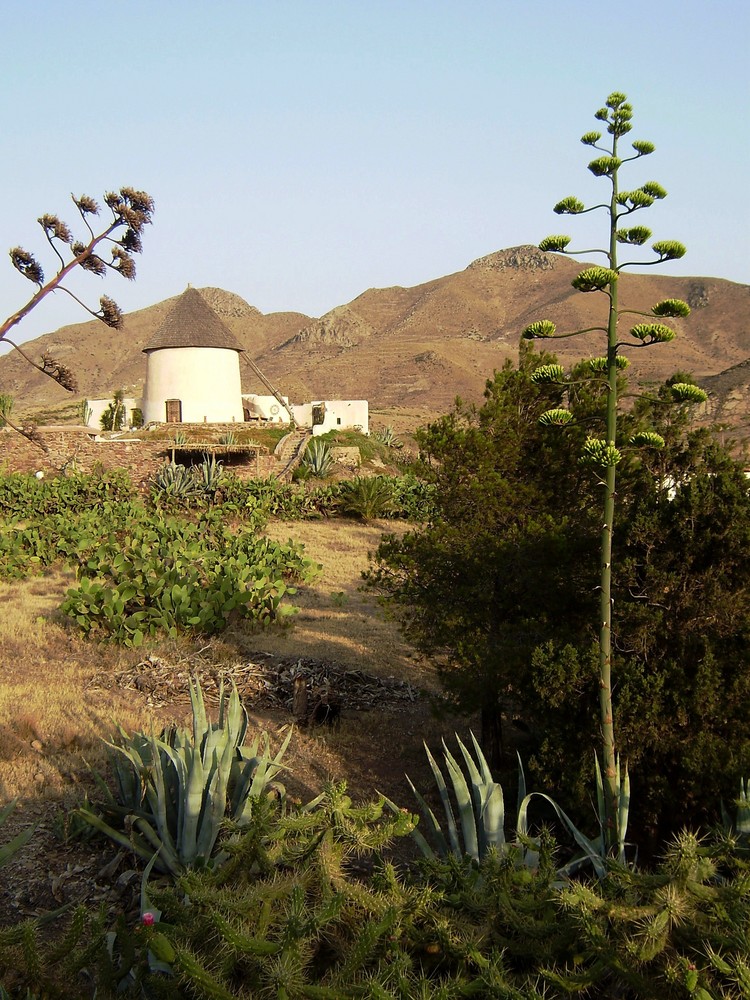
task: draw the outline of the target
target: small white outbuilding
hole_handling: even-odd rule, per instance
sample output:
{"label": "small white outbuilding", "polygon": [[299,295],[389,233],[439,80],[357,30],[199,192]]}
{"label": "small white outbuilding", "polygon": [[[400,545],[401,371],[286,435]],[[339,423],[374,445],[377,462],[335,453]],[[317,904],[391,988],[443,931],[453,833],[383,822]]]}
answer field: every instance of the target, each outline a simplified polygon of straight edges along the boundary
{"label": "small white outbuilding", "polygon": [[367,400],[336,400],[322,400],[301,404],[293,404],[292,409],[296,424],[301,427],[310,427],[314,436],[323,435],[330,431],[350,429],[354,429],[369,436],[369,409]]}
{"label": "small white outbuilding", "polygon": [[244,350],[226,325],[210,307],[196,289],[189,287],[179,298],[143,351],[147,356],[147,370],[142,405],[144,423],[156,422],[179,423],[219,423],[240,422],[244,420],[239,357]]}
{"label": "small white outbuilding", "polygon": [[284,424],[289,423],[290,417],[288,396],[263,395],[254,393],[247,393],[242,396],[245,420],[257,420],[265,423]]}

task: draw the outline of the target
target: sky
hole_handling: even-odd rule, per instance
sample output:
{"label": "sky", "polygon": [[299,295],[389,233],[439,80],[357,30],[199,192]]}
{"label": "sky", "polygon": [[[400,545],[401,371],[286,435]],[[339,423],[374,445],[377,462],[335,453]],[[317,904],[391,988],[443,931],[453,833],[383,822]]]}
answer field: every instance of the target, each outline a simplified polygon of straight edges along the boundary
{"label": "sky", "polygon": [[[265,313],[292,310],[318,317],[371,287],[410,286],[461,270],[479,256],[562,232],[573,235],[572,248],[602,245],[604,216],[557,217],[551,208],[572,193],[590,205],[600,200],[605,186],[585,169],[595,154],[578,139],[597,126],[593,115],[613,89],[626,93],[635,110],[632,137],[652,140],[657,151],[621,174],[623,187],[657,179],[670,196],[637,217],[660,239],[677,239],[689,246],[687,256],[659,271],[750,282],[750,216],[746,186],[750,156],[750,5],[742,0],[634,0],[622,5],[554,0],[134,0],[114,5],[95,0],[37,0],[35,4],[5,3],[0,11],[3,58],[0,98],[0,250],[18,245],[37,254],[49,276],[55,268],[36,218],[48,211],[74,225],[78,218],[69,194],[95,196],[126,185],[148,191],[157,204],[134,282],[83,274],[72,287],[95,308],[104,292],[129,313],[193,287],[216,286],[235,293]],[[15,334],[22,341],[87,318],[74,301],[57,292],[25,319]],[[35,290],[3,257],[0,263],[0,313],[14,313]]]}

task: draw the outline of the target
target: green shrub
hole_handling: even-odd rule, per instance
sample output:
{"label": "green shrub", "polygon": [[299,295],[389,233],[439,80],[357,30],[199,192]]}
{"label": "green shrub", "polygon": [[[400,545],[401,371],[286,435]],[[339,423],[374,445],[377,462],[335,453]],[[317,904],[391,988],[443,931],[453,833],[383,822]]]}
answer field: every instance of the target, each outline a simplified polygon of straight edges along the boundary
{"label": "green shrub", "polygon": [[231,510],[244,518],[250,517],[257,523],[263,519],[273,517],[285,520],[292,520],[319,517],[333,512],[335,497],[335,487],[323,486],[309,491],[301,484],[282,482],[274,478],[243,480],[228,474],[222,484],[223,508]]}
{"label": "green shrub", "polygon": [[[342,786],[329,785],[321,798],[282,817],[262,799],[253,801],[249,825],[225,844],[230,857],[222,869],[188,871],[172,885],[150,887],[155,919],[140,942],[143,966],[146,948],[156,945],[174,976],[161,981],[168,996],[200,995],[233,998],[268,995],[343,1000],[396,997],[402,1000],[475,997],[514,1000],[559,1000],[584,993],[589,1000],[698,1000],[746,997],[750,973],[750,889],[746,867],[730,842],[703,843],[688,833],[675,840],[654,872],[639,872],[609,861],[607,879],[591,883],[559,877],[552,837],[542,830],[537,865],[523,866],[514,852],[488,851],[480,862],[452,856],[435,858],[410,871],[400,871],[382,855],[392,839],[410,833],[415,818],[404,812],[387,815],[382,802],[355,807]],[[146,974],[144,986],[157,982]]]}
{"label": "green shrub", "polygon": [[75,514],[81,510],[96,508],[106,502],[126,502],[135,498],[136,492],[129,475],[125,470],[109,470],[90,474],[76,473],[68,476],[38,479],[34,476],[22,473],[0,474],[0,519],[6,522],[35,520],[50,514]]}
{"label": "green shrub", "polygon": [[111,532],[97,549],[79,563],[77,588],[70,588],[61,608],[85,634],[97,633],[126,645],[139,646],[145,638],[163,632],[173,637],[184,630],[210,635],[225,628],[231,614],[265,625],[291,610],[281,602],[284,596],[295,592],[288,582],[311,578],[317,568],[304,557],[301,547],[291,543],[281,544],[245,531],[234,535],[216,514],[203,514],[196,523],[144,512],[141,518],[130,520],[123,529]]}
{"label": "green shrub", "polygon": [[381,476],[373,477],[357,477],[341,484],[339,494],[339,510],[346,515],[367,520],[386,517],[393,514],[395,507],[393,483],[391,477]]}
{"label": "green shrub", "polygon": [[[283,817],[265,799],[252,800],[248,828],[225,843],[229,859],[220,870],[194,869],[177,878],[175,886],[150,886],[149,894],[161,919],[146,932],[143,948],[159,933],[171,949],[174,975],[171,996],[179,997],[199,987],[205,996],[239,997],[270,996],[341,998],[382,994],[360,992],[372,974],[376,973],[373,990],[387,971],[385,959],[397,957],[399,949],[393,942],[415,924],[412,911],[423,912],[425,892],[402,883],[391,866],[383,866],[379,855],[392,840],[410,833],[414,820],[408,813],[390,814],[383,801],[356,806],[347,795],[345,785],[329,784],[321,797]],[[357,880],[349,871],[356,857],[377,865],[376,878]],[[391,969],[391,984],[398,982]]]}
{"label": "green shrub", "polygon": [[414,522],[422,522],[429,521],[434,515],[436,508],[436,500],[437,490],[434,484],[425,482],[412,473],[407,473],[399,477],[392,477],[392,492],[393,512],[391,516],[402,518]]}
{"label": "green shrub", "polygon": [[106,501],[97,509],[82,509],[75,516],[68,512],[47,515],[25,526],[15,521],[0,532],[0,579],[22,578],[60,562],[66,565],[76,564],[82,559],[88,558],[118,526],[124,526],[128,519],[141,516],[143,511],[140,506],[128,503],[113,503]]}
{"label": "green shrub", "polygon": [[[302,482],[285,483],[274,478],[243,480],[225,471],[220,481],[221,509],[259,526],[269,518],[292,520],[326,517],[341,513],[359,516],[358,505],[367,508],[370,488],[356,485],[367,477],[357,478],[353,487],[346,481],[307,486]],[[382,512],[371,516],[387,516],[419,521],[429,520],[433,513],[435,502],[435,487],[410,474],[399,477],[373,477],[383,484],[375,489],[381,495],[391,492],[390,501],[386,508],[379,502],[378,509]],[[306,480],[311,477],[304,474],[300,478]]]}
{"label": "green shrub", "polygon": [[8,393],[0,392],[0,428],[5,427],[7,419],[11,417],[15,402],[14,397]]}
{"label": "green shrub", "polygon": [[333,446],[358,447],[362,461],[368,461],[380,455],[381,449],[373,437],[366,435],[360,431],[352,430],[332,430],[316,438]]}
{"label": "green shrub", "polygon": [[[67,920],[58,913],[46,918],[30,918],[0,929],[0,1000],[66,1000],[70,998],[96,997],[101,998],[118,996],[118,984],[125,983],[131,965],[114,963],[108,952],[105,918],[102,913],[91,913],[82,905],[75,908]],[[135,959],[135,949],[130,947],[130,960]],[[49,929],[50,918],[54,921],[54,930]],[[63,924],[64,930],[55,932]]]}
{"label": "green shrub", "polygon": [[573,988],[598,996],[617,996],[680,998],[685,996],[698,998],[747,996],[750,989],[750,890],[746,870],[731,844],[704,844],[694,834],[682,833],[668,847],[666,855],[654,873],[641,873],[613,865],[606,880],[594,888],[577,880],[561,889],[558,906],[575,933],[577,968],[545,969],[545,978],[565,995]]}

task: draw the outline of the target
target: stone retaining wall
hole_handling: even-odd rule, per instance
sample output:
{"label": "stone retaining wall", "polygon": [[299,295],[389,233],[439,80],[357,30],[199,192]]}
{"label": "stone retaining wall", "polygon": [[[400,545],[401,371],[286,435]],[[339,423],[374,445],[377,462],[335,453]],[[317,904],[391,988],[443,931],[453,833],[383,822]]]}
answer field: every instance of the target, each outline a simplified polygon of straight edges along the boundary
{"label": "stone retaining wall", "polygon": [[[111,470],[121,468],[129,472],[134,483],[142,483],[152,477],[160,465],[171,459],[171,447],[168,441],[142,441],[137,439],[95,440],[92,431],[81,428],[38,428],[38,435],[47,450],[43,450],[9,428],[0,429],[0,466],[4,471],[32,473],[41,471],[51,476],[74,467],[82,472],[90,472],[96,468]],[[249,457],[247,464],[232,465],[232,472],[242,478],[266,478],[279,471],[279,461],[273,456],[260,453],[257,463],[254,456]]]}

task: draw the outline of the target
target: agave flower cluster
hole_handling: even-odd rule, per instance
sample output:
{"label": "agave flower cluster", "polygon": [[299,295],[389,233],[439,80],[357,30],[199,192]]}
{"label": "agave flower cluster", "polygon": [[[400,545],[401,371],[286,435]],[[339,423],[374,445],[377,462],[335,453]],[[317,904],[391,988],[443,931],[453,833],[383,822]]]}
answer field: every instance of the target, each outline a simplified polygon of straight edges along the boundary
{"label": "agave flower cluster", "polygon": [[56,273],[48,280],[42,265],[35,255],[18,245],[9,251],[11,262],[17,271],[37,287],[27,304],[0,324],[0,341],[6,341],[20,353],[28,363],[69,391],[76,391],[77,385],[73,373],[64,365],[46,355],[37,363],[6,336],[50,292],[60,290],[71,296],[88,314],[113,328],[120,329],[123,321],[122,312],[114,300],[105,294],[100,298],[99,309],[90,308],[63,283],[69,274],[79,268],[99,276],[113,272],[129,280],[135,279],[136,267],[133,255],[142,251],[142,234],[145,226],[151,223],[155,203],[149,194],[130,187],[123,187],[117,192],[109,192],[103,197],[111,218],[95,229],[91,220],[101,212],[99,204],[87,194],[72,198],[84,231],[82,238],[76,238],[71,227],[56,215],[47,213],[37,219],[56,261]]}

